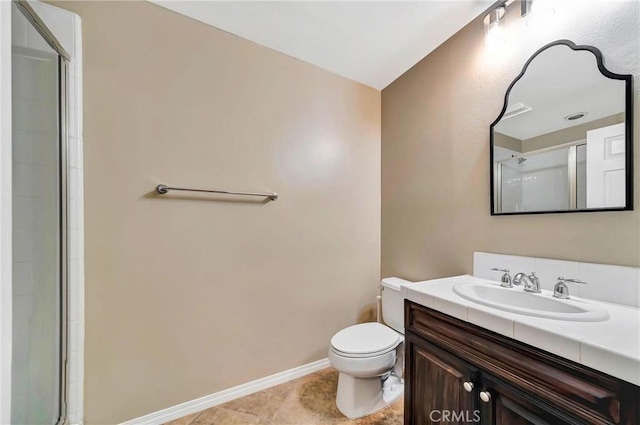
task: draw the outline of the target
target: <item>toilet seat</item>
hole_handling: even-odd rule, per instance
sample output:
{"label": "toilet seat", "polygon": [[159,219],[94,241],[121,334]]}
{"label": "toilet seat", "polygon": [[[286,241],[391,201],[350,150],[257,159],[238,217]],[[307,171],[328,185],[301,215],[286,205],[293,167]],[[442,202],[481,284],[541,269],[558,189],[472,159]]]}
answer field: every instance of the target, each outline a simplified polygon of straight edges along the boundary
{"label": "toilet seat", "polygon": [[377,322],[366,323],[350,326],[338,332],[331,340],[331,348],[334,353],[340,356],[350,358],[364,358],[382,355],[395,349],[402,341],[402,337],[396,332],[390,328]]}

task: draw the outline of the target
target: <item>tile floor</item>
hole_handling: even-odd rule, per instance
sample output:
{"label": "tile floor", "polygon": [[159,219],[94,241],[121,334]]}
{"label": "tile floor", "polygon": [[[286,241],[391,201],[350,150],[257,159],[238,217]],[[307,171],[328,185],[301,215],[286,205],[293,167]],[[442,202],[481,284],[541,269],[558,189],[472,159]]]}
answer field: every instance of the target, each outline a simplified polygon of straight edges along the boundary
{"label": "tile floor", "polygon": [[403,425],[403,400],[401,399],[378,413],[356,420],[349,420],[336,409],[335,402],[338,374],[334,369],[330,368],[226,403],[170,422],[165,425],[278,425]]}

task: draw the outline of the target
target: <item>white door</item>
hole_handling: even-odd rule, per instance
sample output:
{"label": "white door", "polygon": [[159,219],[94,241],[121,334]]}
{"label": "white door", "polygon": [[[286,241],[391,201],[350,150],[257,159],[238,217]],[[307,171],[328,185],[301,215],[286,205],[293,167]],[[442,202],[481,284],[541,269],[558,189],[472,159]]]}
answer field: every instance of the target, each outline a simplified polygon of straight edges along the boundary
{"label": "white door", "polygon": [[624,207],[626,202],[625,137],[625,124],[622,123],[587,131],[586,164],[587,195],[586,200],[587,208],[601,208]]}

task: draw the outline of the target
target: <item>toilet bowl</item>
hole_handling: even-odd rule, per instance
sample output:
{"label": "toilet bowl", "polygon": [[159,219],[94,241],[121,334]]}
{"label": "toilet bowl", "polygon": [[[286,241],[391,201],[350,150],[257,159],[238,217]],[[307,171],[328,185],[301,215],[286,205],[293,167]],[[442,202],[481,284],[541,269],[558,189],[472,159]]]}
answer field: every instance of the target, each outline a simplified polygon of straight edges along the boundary
{"label": "toilet bowl", "polygon": [[403,325],[404,299],[400,288],[410,282],[395,278],[387,278],[382,281],[382,305],[383,317],[389,326],[377,322],[357,324],[344,329],[335,334],[331,341],[329,352],[329,362],[339,373],[336,403],[339,410],[350,419],[354,419],[372,414],[394,402],[403,394],[404,384],[402,377],[404,361],[404,329]]}

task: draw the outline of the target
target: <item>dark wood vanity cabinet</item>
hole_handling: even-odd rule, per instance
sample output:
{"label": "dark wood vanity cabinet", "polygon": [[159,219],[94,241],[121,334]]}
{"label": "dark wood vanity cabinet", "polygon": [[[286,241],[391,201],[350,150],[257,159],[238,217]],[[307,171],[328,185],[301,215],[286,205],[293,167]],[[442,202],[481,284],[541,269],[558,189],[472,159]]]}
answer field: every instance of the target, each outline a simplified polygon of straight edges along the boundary
{"label": "dark wood vanity cabinet", "polygon": [[[439,423],[442,419],[443,412],[460,412],[464,415],[473,415],[477,410],[478,399],[473,390],[469,391],[464,390],[464,384],[470,385],[478,381],[479,373],[478,369],[465,362],[458,357],[454,356],[419,338],[406,333],[406,364],[405,374],[406,382],[410,382],[413,396],[415,401],[409,409],[405,409],[405,424],[420,424]],[[443,413],[449,417],[452,413]],[[431,389],[438,388],[437,392]]]}
{"label": "dark wood vanity cabinet", "polygon": [[640,425],[640,388],[634,385],[552,354],[408,301],[405,301],[405,330],[406,355],[405,384],[405,425],[454,424],[521,425],[562,425],[611,424]]}

